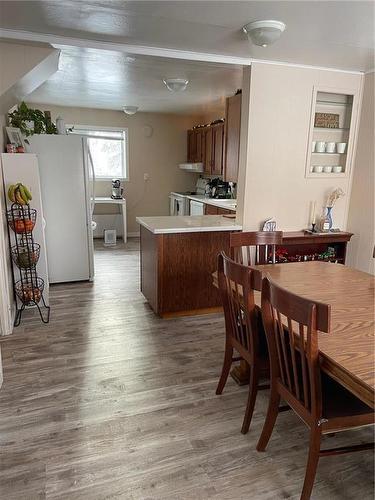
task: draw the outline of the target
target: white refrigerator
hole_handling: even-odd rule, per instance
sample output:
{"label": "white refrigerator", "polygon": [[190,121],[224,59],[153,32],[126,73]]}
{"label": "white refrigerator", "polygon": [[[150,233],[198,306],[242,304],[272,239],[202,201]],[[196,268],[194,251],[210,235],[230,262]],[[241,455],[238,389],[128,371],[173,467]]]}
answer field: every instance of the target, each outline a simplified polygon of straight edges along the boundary
{"label": "white refrigerator", "polygon": [[29,138],[28,152],[36,154],[38,160],[42,200],[45,223],[45,233],[48,267],[49,283],[60,283],[94,279],[93,239],[92,218],[94,202],[94,196],[93,189],[95,176],[86,138],[76,135],[36,135]]}

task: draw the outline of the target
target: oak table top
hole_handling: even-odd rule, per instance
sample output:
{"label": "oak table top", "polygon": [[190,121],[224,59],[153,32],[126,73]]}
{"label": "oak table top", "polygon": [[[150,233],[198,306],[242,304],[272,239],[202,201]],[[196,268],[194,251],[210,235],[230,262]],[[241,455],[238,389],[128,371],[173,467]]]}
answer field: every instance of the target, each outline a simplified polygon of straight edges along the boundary
{"label": "oak table top", "polygon": [[[299,295],[331,305],[331,325],[329,333],[319,333],[319,347],[322,369],[370,406],[374,407],[375,378],[374,373],[374,299],[375,281],[372,275],[338,264],[315,261],[269,265],[254,266],[268,275],[281,286]],[[260,306],[260,293],[256,291],[256,302]],[[261,287],[259,282],[256,286]]]}

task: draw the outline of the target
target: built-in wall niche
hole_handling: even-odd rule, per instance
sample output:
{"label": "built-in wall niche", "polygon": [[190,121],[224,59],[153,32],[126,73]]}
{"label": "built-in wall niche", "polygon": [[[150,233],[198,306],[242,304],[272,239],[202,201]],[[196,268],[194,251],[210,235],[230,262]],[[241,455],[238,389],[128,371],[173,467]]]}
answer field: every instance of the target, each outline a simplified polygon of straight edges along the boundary
{"label": "built-in wall niche", "polygon": [[329,92],[323,89],[314,88],[312,106],[306,166],[306,177],[313,178],[325,178],[346,177],[350,172],[352,152],[354,139],[353,109],[357,104],[357,97],[355,93]]}

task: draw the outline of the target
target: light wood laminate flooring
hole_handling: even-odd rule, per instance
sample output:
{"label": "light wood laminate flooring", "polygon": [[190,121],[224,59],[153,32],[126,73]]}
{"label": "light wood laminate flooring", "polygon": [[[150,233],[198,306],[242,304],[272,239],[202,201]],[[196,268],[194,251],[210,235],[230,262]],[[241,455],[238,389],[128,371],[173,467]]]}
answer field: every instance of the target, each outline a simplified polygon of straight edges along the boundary
{"label": "light wood laminate flooring", "polygon": [[[153,499],[174,500],[224,499],[235,500],[298,499],[302,486],[307,455],[308,435],[305,427],[291,411],[280,414],[266,453],[259,453],[254,449],[263,424],[269,391],[260,391],[249,433],[244,437],[240,432],[247,394],[247,387],[239,387],[230,378],[222,396],[214,396],[221,367],[224,341],[224,322],[221,314],[164,320],[155,316],[139,291],[139,257],[137,240],[130,240],[126,247],[106,248],[96,241],[96,282],[52,286],[51,291],[51,323],[43,326],[32,311],[27,311],[20,327],[9,337],[1,341],[4,370],[4,384],[0,392],[0,500],[62,499],[67,500]],[[320,460],[312,498],[318,500],[364,500],[373,498],[373,459],[370,452],[324,458]],[[372,440],[372,428],[367,428],[323,438],[328,447]]]}

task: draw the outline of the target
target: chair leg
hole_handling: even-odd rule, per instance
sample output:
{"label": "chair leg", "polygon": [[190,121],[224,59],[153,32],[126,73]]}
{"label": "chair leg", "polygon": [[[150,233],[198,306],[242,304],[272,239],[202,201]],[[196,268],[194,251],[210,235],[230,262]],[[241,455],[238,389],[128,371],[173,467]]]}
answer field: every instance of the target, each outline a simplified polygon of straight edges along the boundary
{"label": "chair leg", "polygon": [[301,495],[301,500],[309,500],[311,496],[317,469],[319,459],[321,440],[321,429],[317,427],[311,429],[310,438],[310,442],[308,459],[307,463],[304,483]]}
{"label": "chair leg", "polygon": [[242,434],[246,434],[249,429],[252,417],[256,399],[258,389],[259,369],[255,366],[250,366],[250,376],[248,396],[246,409],[241,431]]}
{"label": "chair leg", "polygon": [[257,451],[265,451],[267,445],[271,436],[274,427],[279,411],[280,396],[277,391],[273,388],[271,383],[271,390],[268,409],[262,432],[256,447]]}
{"label": "chair leg", "polygon": [[232,363],[233,353],[233,347],[227,342],[226,341],[224,358],[222,370],[221,374],[216,391],[216,395],[218,395],[222,394],[224,388],[229,374]]}

